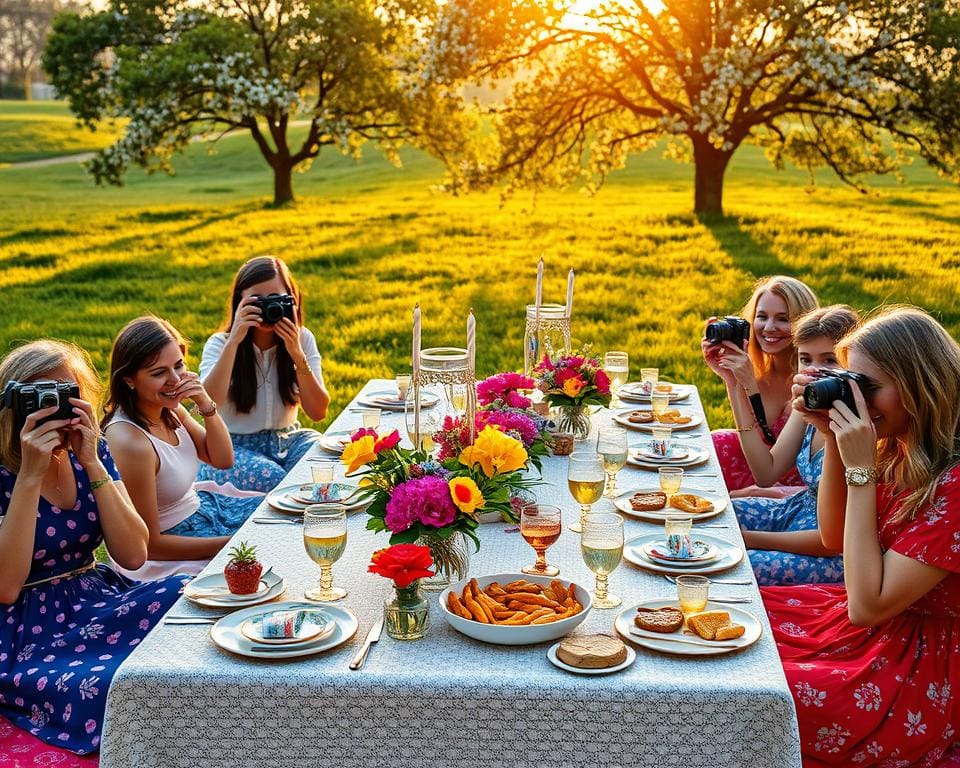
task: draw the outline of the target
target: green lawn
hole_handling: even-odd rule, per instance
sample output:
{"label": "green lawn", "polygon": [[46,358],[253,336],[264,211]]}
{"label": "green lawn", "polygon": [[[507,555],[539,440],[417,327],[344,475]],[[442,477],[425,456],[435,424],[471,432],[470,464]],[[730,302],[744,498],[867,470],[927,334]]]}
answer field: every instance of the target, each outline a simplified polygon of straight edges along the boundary
{"label": "green lawn", "polygon": [[0,100],[0,165],[97,150],[112,143],[119,134],[115,129],[109,127],[93,132],[79,126],[65,104],[61,102],[36,102]]}
{"label": "green lawn", "polygon": [[705,316],[736,312],[757,276],[783,271],[807,279],[824,303],[845,302],[863,310],[891,301],[916,303],[937,313],[956,336],[960,334],[960,193],[920,164],[907,170],[904,187],[885,179],[866,197],[823,175],[811,193],[804,173],[772,171],[758,150],[742,150],[728,175],[725,222],[705,226],[690,214],[692,167],[674,165],[653,152],[638,158],[591,199],[574,190],[515,198],[502,207],[496,194],[452,198],[432,190],[443,174],[437,163],[415,152],[404,152],[404,168],[397,170],[368,150],[361,165],[329,153],[294,182],[299,202],[281,211],[267,208],[273,182],[248,137],[223,139],[213,155],[197,144],[177,163],[176,177],[131,172],[124,188],[95,188],[77,164],[0,171],[0,282],[5,308],[0,326],[0,350],[19,340],[46,335],[74,340],[89,349],[104,373],[112,337],[126,320],[149,311],[170,319],[194,341],[194,353],[221,321],[231,277],[242,261],[257,254],[276,254],[288,261],[305,291],[308,324],[318,336],[336,412],[368,376],[387,376],[409,367],[410,317],[415,301],[424,308],[424,345],[463,344],[468,307],[477,311],[479,375],[520,366],[525,303],[532,301],[537,256],[546,256],[545,300],[563,300],[567,268],[577,269],[573,336],[599,350],[626,349],[636,376],[641,365],[659,365],[662,377],[700,385],[713,427],[731,423],[718,380],[701,364],[698,341]]}

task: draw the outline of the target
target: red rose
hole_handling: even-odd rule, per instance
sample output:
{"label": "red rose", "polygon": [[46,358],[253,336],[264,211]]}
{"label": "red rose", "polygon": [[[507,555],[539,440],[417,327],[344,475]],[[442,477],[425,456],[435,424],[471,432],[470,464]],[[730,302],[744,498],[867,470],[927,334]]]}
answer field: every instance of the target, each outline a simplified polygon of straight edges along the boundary
{"label": "red rose", "polygon": [[434,564],[428,547],[414,544],[397,544],[377,551],[372,556],[368,572],[375,573],[392,580],[397,588],[407,588],[416,580],[434,575],[434,571],[429,570]]}
{"label": "red rose", "polygon": [[555,382],[558,387],[562,387],[562,384],[567,380],[578,376],[578,371],[572,368],[565,368],[558,371],[555,377]]}
{"label": "red rose", "polygon": [[606,395],[610,393],[610,381],[608,376],[603,369],[597,369],[595,376],[595,385],[598,391],[602,395]]}
{"label": "red rose", "polygon": [[391,449],[397,446],[401,440],[398,430],[394,430],[394,431],[376,441],[374,445],[374,452],[378,454],[382,451]]}

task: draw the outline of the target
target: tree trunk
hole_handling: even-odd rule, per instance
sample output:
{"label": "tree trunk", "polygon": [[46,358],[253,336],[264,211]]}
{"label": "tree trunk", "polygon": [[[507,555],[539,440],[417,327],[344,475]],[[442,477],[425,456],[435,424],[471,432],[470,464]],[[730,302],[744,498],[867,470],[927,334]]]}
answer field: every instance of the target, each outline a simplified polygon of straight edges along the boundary
{"label": "tree trunk", "polygon": [[293,164],[288,161],[278,158],[273,166],[274,176],[274,206],[280,206],[293,201],[294,197],[292,185],[292,178]]}
{"label": "tree trunk", "polygon": [[723,187],[725,171],[733,153],[731,150],[718,150],[704,137],[693,137],[695,172],[695,199],[694,212],[699,216],[723,216]]}
{"label": "tree trunk", "polygon": [[32,100],[32,72],[30,68],[27,68],[24,72],[23,76],[24,92],[24,98],[27,102]]}

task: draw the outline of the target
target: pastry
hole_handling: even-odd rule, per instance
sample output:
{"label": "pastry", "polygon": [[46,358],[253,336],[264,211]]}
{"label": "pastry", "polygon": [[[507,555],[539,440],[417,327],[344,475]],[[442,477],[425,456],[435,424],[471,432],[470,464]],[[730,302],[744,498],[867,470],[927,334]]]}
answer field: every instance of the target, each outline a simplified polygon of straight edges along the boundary
{"label": "pastry", "polygon": [[744,626],[731,621],[729,613],[725,611],[713,610],[692,614],[687,617],[687,625],[703,639],[712,640],[725,640],[734,639],[743,635],[745,631]]}
{"label": "pastry", "polygon": [[655,511],[665,508],[667,497],[666,493],[659,492],[639,492],[633,495],[630,499],[630,505],[636,511]]}
{"label": "pastry", "polygon": [[726,640],[740,638],[745,632],[745,626],[732,622],[730,624],[724,625],[718,628],[714,635],[714,640]]}
{"label": "pastry", "polygon": [[604,634],[591,634],[564,638],[559,645],[556,652],[558,659],[570,666],[587,669],[598,669],[611,667],[626,661],[627,651],[625,644],[617,638]]}
{"label": "pastry", "polygon": [[670,393],[672,390],[672,385],[668,384],[658,383],[653,388],[655,392],[662,393]]}
{"label": "pastry", "polygon": [[683,493],[673,494],[670,498],[670,507],[692,514],[704,514],[714,511],[714,504],[708,499],[693,494]]}
{"label": "pastry", "polygon": [[643,424],[653,422],[655,417],[651,411],[634,410],[628,414],[627,419],[630,423]]}
{"label": "pastry", "polygon": [[641,607],[637,609],[638,613],[634,620],[636,625],[640,628],[649,631],[666,634],[674,632],[683,625],[684,617],[679,608],[669,606],[664,608],[654,609]]}

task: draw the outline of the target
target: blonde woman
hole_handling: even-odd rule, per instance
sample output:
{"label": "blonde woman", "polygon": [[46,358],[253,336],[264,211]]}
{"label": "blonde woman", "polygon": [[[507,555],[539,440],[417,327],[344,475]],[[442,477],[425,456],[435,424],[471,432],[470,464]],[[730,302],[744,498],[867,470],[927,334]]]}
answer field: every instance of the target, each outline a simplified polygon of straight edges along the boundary
{"label": "blonde woman", "polygon": [[[98,401],[99,383],[85,352],[68,343],[40,340],[15,349],[0,364],[0,389],[7,389],[6,406],[0,412],[0,596],[4,608],[0,628],[0,714],[49,745],[82,755],[97,751],[107,691],[116,669],[177,599],[182,579],[175,577],[137,585],[94,559],[94,550],[105,541],[116,561],[131,569],[141,566],[147,555],[148,530],[131,503],[105,442],[101,439],[91,403]],[[62,403],[30,412],[22,404],[41,381],[48,397]],[[81,396],[69,397],[74,386]]]}
{"label": "blonde woman", "polygon": [[[712,435],[728,490],[737,491],[756,484],[741,447],[737,432],[756,431],[771,445],[785,426],[791,410],[791,387],[797,368],[797,354],[793,343],[792,324],[799,316],[817,307],[818,301],[812,290],[799,279],[778,275],[761,278],[755,285],[750,298],[741,311],[741,315],[750,325],[749,339],[741,347],[730,341],[714,344],[704,337],[700,343],[706,364],[725,382],[728,397],[735,414],[749,414],[749,419],[736,421],[736,430],[717,430]],[[783,485],[798,486],[802,484],[798,475],[792,469],[780,480]],[[710,318],[708,324],[718,319]]]}
{"label": "blonde woman", "polygon": [[[837,349],[840,362],[863,379],[852,387],[855,410],[838,399],[828,411],[804,411],[826,440],[824,464],[818,495],[819,527],[824,546],[843,550],[846,584],[763,588],[763,595],[790,687],[796,699],[804,766],[859,765],[935,766],[958,740],[960,668],[956,661],[960,640],[960,346],[931,316],[916,308],[898,307],[884,311],[842,340]],[[806,379],[798,376],[796,407],[803,409],[801,391]]]}

